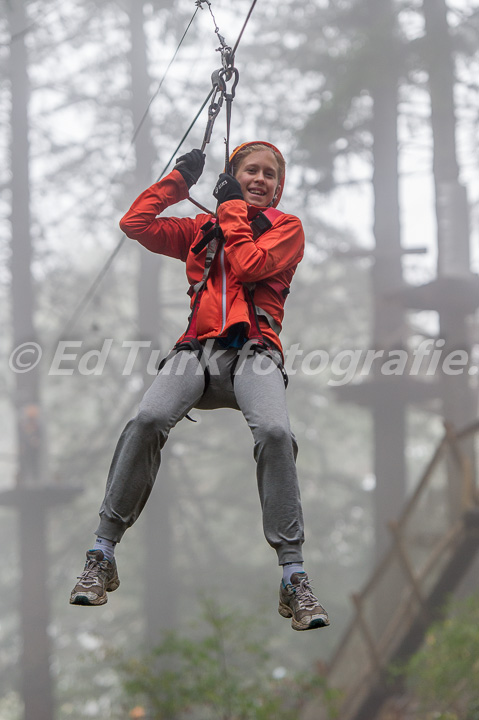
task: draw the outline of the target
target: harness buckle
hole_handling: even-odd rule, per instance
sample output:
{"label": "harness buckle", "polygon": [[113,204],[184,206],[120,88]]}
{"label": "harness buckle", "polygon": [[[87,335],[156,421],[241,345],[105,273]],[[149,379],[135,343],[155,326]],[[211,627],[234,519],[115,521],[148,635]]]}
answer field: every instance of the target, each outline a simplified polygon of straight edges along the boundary
{"label": "harness buckle", "polygon": [[224,237],[221,228],[218,223],[214,223],[211,221],[209,221],[200,228],[204,232],[203,236],[195,245],[191,247],[191,251],[197,256],[213,239],[218,238],[224,241]]}

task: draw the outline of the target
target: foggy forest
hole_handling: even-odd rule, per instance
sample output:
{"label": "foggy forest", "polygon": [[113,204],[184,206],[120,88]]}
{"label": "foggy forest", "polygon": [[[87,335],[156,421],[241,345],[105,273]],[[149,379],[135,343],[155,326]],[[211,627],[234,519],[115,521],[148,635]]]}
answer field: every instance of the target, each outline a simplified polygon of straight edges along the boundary
{"label": "foggy forest", "polygon": [[[479,716],[479,415],[479,2],[475,0],[169,0],[2,0],[0,18],[0,353],[2,365],[0,392],[0,538],[4,549],[0,582],[0,720],[477,720]],[[115,551],[122,584],[102,608],[72,606],[68,598],[91,546],[116,441],[186,325],[191,306],[183,262],[151,252],[123,234],[118,223],[138,194],[173,171],[177,157],[204,143],[214,74],[222,64],[224,46],[233,48],[238,80],[231,106],[230,150],[247,141],[262,140],[279,147],[286,160],[286,183],[278,209],[301,218],[307,242],[287,299],[281,339],[289,381],[287,395],[291,426],[299,446],[297,465],[305,523],[305,562],[316,593],[330,614],[331,626],[299,634],[276,611],[281,568],[264,538],[251,434],[241,413],[234,409],[194,410],[171,431],[150,500]],[[215,119],[202,176],[189,192],[197,204],[214,212],[213,188],[225,165],[226,102]],[[201,211],[186,199],[166,210],[167,217],[193,217]]]}

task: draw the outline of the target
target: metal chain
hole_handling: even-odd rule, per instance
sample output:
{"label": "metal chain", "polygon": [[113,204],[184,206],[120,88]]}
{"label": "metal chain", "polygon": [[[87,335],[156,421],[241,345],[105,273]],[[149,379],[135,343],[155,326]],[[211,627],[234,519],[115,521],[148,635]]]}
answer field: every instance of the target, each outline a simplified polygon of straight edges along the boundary
{"label": "metal chain", "polygon": [[215,32],[220,42],[222,51],[227,49],[232,50],[227,45],[225,39],[221,34],[214,15],[212,9],[210,0],[196,0],[196,6],[201,9],[202,9],[203,2],[207,4],[210,13],[215,27]]}

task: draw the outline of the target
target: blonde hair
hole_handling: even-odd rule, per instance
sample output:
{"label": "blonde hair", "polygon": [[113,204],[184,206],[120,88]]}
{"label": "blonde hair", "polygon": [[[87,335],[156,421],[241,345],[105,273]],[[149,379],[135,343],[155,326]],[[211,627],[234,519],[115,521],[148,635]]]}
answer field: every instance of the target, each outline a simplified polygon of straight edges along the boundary
{"label": "blonde hair", "polygon": [[278,164],[278,182],[281,183],[285,175],[285,161],[281,154],[268,145],[261,143],[252,143],[244,147],[237,151],[232,160],[232,171],[235,176],[242,161],[250,155],[255,152],[266,150],[273,154]]}

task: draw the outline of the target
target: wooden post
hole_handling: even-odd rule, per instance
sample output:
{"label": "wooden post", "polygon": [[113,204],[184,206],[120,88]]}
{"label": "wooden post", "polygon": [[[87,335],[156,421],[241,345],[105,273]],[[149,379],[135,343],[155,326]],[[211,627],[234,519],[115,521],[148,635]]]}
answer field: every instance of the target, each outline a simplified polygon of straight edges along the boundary
{"label": "wooden post", "polygon": [[397,522],[390,522],[389,527],[394,538],[394,547],[400,559],[402,565],[408,578],[410,584],[422,610],[425,614],[427,611],[427,603],[422,593],[420,585],[405,549],[402,539],[402,535]]}
{"label": "wooden post", "polygon": [[357,616],[360,628],[367,644],[374,668],[379,674],[382,670],[382,665],[378,649],[376,643],[365,618],[362,605],[362,600],[359,594],[353,594],[352,599],[357,611]]}

